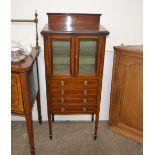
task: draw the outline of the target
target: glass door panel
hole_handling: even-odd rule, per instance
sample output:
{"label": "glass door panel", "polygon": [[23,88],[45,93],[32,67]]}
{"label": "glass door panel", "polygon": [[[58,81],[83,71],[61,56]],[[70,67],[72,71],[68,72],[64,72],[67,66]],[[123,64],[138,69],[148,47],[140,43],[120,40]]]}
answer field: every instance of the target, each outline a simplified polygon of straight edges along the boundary
{"label": "glass door panel", "polygon": [[79,44],[79,74],[96,74],[96,64],[97,48],[97,40],[95,39],[80,39]]}
{"label": "glass door panel", "polygon": [[53,65],[53,74],[70,74],[70,45],[71,47],[70,42],[70,40],[53,39],[52,39],[52,46],[51,50],[52,49]]}

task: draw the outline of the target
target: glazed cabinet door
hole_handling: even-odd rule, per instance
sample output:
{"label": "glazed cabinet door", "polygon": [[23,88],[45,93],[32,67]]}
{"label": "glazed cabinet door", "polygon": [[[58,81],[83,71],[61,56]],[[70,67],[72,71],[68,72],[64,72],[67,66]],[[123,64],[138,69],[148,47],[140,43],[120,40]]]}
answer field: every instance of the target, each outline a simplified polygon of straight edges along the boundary
{"label": "glazed cabinet door", "polygon": [[98,74],[99,66],[98,68],[99,60],[99,56],[100,52],[99,47],[99,36],[77,36],[76,39],[76,52],[75,56],[76,60],[76,67],[75,71],[77,76],[83,76],[81,75],[90,76],[96,76]]}
{"label": "glazed cabinet door", "polygon": [[50,49],[49,47],[50,61],[51,74],[54,75],[60,75],[71,76],[73,74],[74,66],[74,48],[73,37],[71,36],[51,36],[49,39]]}

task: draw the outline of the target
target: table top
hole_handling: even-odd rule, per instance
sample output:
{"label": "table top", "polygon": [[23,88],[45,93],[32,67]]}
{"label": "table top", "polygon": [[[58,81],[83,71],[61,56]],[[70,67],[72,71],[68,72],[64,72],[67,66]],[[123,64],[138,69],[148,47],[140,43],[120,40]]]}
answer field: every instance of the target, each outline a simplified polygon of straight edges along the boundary
{"label": "table top", "polygon": [[31,51],[30,55],[26,56],[26,58],[25,59],[21,61],[16,63],[12,62],[11,65],[11,72],[24,72],[28,71],[32,69],[32,66],[35,60],[39,54],[40,52],[40,47],[38,48],[34,48],[36,47],[32,48],[32,53]]}

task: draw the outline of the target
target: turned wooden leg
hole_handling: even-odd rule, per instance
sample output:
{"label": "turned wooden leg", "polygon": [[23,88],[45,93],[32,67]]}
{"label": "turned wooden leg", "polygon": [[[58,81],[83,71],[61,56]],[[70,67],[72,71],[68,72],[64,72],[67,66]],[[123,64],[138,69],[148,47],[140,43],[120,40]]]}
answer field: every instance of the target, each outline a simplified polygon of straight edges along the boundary
{"label": "turned wooden leg", "polygon": [[54,114],[52,114],[52,122],[54,122]]}
{"label": "turned wooden leg", "polygon": [[41,110],[40,97],[40,91],[38,91],[36,99],[37,100],[37,104],[38,116],[39,124],[42,124],[42,121]]}
{"label": "turned wooden leg", "polygon": [[99,120],[99,113],[96,113],[95,128],[94,139],[95,141],[97,138],[97,133]]}
{"label": "turned wooden leg", "polygon": [[93,123],[94,121],[94,114],[93,113],[91,118]]}
{"label": "turned wooden leg", "polygon": [[48,114],[48,118],[49,130],[49,137],[51,141],[52,139],[52,127],[51,114]]}
{"label": "turned wooden leg", "polygon": [[28,134],[29,143],[30,147],[31,155],[35,155],[34,139],[33,134],[33,128],[32,117],[29,113],[29,115],[25,115],[26,121],[26,123]]}

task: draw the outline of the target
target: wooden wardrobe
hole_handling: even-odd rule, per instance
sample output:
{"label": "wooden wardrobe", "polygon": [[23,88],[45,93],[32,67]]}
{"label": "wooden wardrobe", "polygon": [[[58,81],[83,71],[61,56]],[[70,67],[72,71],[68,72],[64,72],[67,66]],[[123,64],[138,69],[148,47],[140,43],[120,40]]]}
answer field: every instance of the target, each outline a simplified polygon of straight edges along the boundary
{"label": "wooden wardrobe", "polygon": [[137,142],[141,143],[143,138],[143,84],[143,47],[139,45],[140,46],[122,46],[114,47],[114,61],[113,70],[112,83],[111,92],[110,113],[110,117],[109,124],[111,129]]}

